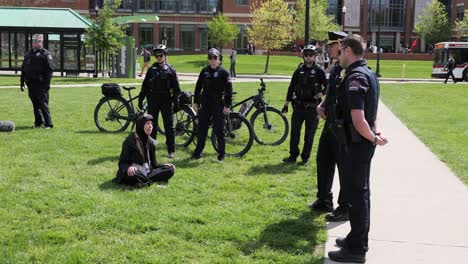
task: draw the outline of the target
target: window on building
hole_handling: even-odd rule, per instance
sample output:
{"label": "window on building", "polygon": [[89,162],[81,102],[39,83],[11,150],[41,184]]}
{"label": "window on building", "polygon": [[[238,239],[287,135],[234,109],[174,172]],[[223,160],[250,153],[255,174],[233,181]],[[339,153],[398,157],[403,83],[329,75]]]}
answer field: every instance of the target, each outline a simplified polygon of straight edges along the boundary
{"label": "window on building", "polygon": [[200,11],[207,12],[212,12],[213,8],[217,8],[218,10],[219,0],[200,0],[199,5],[200,7]]}
{"label": "window on building", "polygon": [[9,68],[9,46],[10,48],[9,41],[9,36],[8,32],[1,32],[0,35],[0,68]]}
{"label": "window on building", "polygon": [[127,9],[131,10],[132,8],[132,6],[133,0],[122,0],[120,6],[119,5],[118,9],[125,9],[129,10]]}
{"label": "window on building", "polygon": [[237,0],[235,1],[236,5],[248,5],[248,0]]}
{"label": "window on building", "polygon": [[196,9],[196,2],[192,0],[180,0],[179,9],[180,11],[185,12],[194,12]]}
{"label": "window on building", "polygon": [[159,35],[159,39],[161,43],[167,46],[167,48],[173,49],[174,47],[174,26],[172,25],[160,25]]}
{"label": "window on building", "polygon": [[208,29],[206,28],[201,28],[200,31],[200,46],[201,50],[208,50],[209,45],[208,36]]}
{"label": "window on building", "polygon": [[247,53],[248,36],[247,32],[247,28],[245,26],[241,26],[239,27],[240,31],[237,37],[236,42],[236,48],[239,54],[240,53]]}
{"label": "window on building", "polygon": [[139,45],[142,46],[146,45],[147,44],[153,44],[153,24],[139,24]]}
{"label": "window on building", "polygon": [[176,7],[177,1],[171,0],[159,0],[159,10],[164,12],[164,11],[168,12],[171,11],[175,11],[176,9]]}
{"label": "window on building", "polygon": [[153,9],[153,1],[151,0],[139,0],[138,3],[138,10],[143,11],[152,11]]}
{"label": "window on building", "polygon": [[[369,5],[369,26],[371,30],[376,31],[380,23],[380,27],[381,25],[381,30],[404,30],[405,16],[405,10],[406,0],[370,0]],[[379,11],[379,1],[381,2],[380,14]]]}
{"label": "window on building", "polygon": [[185,50],[185,51],[194,49],[194,29],[195,29],[193,25],[181,25],[180,30],[180,42],[181,49]]}
{"label": "window on building", "polygon": [[460,21],[462,21],[464,18],[464,5],[461,5],[457,6],[457,15],[456,19]]}

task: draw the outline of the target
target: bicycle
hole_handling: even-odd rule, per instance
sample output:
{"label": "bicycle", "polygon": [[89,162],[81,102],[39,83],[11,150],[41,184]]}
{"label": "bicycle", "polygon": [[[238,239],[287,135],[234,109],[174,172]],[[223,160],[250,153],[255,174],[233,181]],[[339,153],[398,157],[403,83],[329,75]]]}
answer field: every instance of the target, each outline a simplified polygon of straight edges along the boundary
{"label": "bicycle", "polygon": [[[103,96],[98,103],[94,112],[94,120],[97,127],[101,132],[115,133],[122,132],[127,129],[131,122],[133,123],[132,128],[139,115],[145,112],[147,108],[147,104],[140,110],[136,111],[133,101],[137,100],[139,96],[132,97],[131,92],[135,87],[125,86],[121,87],[128,92],[128,100],[123,97],[118,84],[102,84],[102,90]],[[189,115],[194,111],[186,106],[181,106],[179,111],[175,114],[175,120],[182,120],[184,116]],[[155,128],[160,134],[165,134],[161,128],[161,125],[157,124],[156,123]],[[177,142],[176,140],[176,145],[181,145]]]}
{"label": "bicycle", "polygon": [[[223,132],[225,136],[225,156],[235,156],[237,157],[245,155],[249,151],[253,144],[254,136],[253,128],[247,119],[239,113],[235,112],[231,112],[225,115],[225,123]],[[179,106],[185,109],[179,117],[175,121],[175,125],[176,145],[187,147],[191,142],[195,143],[195,137],[197,136],[198,126],[198,116],[191,106],[191,97],[189,103]],[[218,153],[219,152],[216,135],[212,129],[211,136],[212,145]],[[210,123],[210,127],[212,127],[212,123]]]}
{"label": "bicycle", "polygon": [[260,88],[257,95],[251,96],[233,105],[232,108],[239,106],[241,106],[239,111],[242,116],[246,117],[255,106],[256,109],[249,120],[251,124],[254,132],[254,138],[257,143],[264,145],[278,145],[284,142],[288,136],[289,126],[288,120],[281,112],[281,111],[272,106],[269,106],[264,97],[264,93],[266,90],[266,85],[261,77],[260,80]]}

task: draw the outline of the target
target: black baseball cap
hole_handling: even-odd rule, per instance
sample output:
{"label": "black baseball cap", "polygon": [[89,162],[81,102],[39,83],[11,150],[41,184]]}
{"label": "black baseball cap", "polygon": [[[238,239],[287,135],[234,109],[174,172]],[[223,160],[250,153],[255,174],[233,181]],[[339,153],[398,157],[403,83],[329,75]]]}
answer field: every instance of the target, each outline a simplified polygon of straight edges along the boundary
{"label": "black baseball cap", "polygon": [[344,32],[340,31],[332,31],[328,32],[328,39],[329,39],[328,43],[329,45],[335,43],[344,38],[348,36],[348,34]]}

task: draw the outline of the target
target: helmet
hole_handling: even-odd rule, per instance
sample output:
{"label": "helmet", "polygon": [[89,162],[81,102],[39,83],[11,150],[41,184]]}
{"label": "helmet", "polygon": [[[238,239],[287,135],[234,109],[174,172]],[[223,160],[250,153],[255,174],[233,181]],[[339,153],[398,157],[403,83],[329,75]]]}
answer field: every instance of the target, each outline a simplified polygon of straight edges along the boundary
{"label": "helmet", "polygon": [[167,47],[165,45],[161,44],[158,45],[154,47],[153,48],[153,54],[159,53],[163,53],[165,56],[167,53]]}
{"label": "helmet", "polygon": [[309,44],[310,45],[306,45],[303,50],[303,55],[313,53],[311,54],[317,55],[318,53],[318,52],[317,48],[313,45]]}
{"label": "helmet", "polygon": [[214,55],[219,56],[219,50],[215,48],[210,48],[208,51],[208,55]]}

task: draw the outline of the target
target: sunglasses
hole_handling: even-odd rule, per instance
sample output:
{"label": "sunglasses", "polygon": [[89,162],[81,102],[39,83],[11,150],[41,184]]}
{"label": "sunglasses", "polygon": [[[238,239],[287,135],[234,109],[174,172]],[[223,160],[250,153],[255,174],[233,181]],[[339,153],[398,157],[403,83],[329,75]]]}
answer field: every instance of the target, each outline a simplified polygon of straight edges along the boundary
{"label": "sunglasses", "polygon": [[155,54],[155,57],[158,58],[163,58],[164,54]]}
{"label": "sunglasses", "polygon": [[31,41],[34,43],[42,42],[42,40],[38,40],[34,39]]}
{"label": "sunglasses", "polygon": [[208,56],[208,59],[211,60],[217,60],[218,58],[219,57],[215,55],[212,55]]}
{"label": "sunglasses", "polygon": [[311,53],[308,53],[304,54],[304,57],[313,57],[317,54]]}
{"label": "sunglasses", "polygon": [[346,50],[344,49],[349,48],[345,46],[345,47],[340,48],[338,51],[338,55],[341,55],[342,54],[342,50]]}

